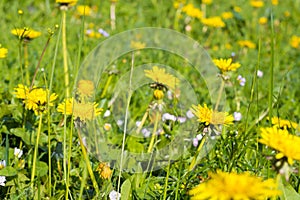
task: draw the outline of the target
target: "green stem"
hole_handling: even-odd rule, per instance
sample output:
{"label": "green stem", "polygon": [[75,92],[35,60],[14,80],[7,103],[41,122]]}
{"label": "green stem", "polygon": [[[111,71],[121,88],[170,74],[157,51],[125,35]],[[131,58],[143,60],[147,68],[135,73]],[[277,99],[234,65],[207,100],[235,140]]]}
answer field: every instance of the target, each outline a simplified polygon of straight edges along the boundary
{"label": "green stem", "polygon": [[202,139],[200,144],[199,145],[195,154],[191,163],[189,167],[189,171],[192,171],[194,168],[195,167],[197,158],[207,138],[206,134]]}
{"label": "green stem", "polygon": [[[69,138],[69,142],[68,161],[67,174],[66,181],[66,200],[68,199],[69,187],[70,177],[71,161],[72,146],[73,142],[73,126],[71,126],[71,128]],[[73,118],[72,116],[71,124],[73,124]],[[66,119],[66,114],[65,117]]]}
{"label": "green stem", "polygon": [[215,106],[215,110],[219,110],[218,109],[221,99],[225,84],[225,82],[222,77],[222,81],[218,94],[217,101]]}
{"label": "green stem", "polygon": [[159,111],[156,111],[156,115],[155,122],[152,134],[151,140],[149,145],[147,153],[148,151],[148,153],[152,152],[153,146],[154,146],[154,142],[156,137],[156,133],[158,125],[158,121],[160,120],[158,120],[160,115]]}
{"label": "green stem", "polygon": [[112,79],[112,75],[109,75],[108,79],[107,80],[102,93],[100,97],[101,98],[103,98],[106,94],[108,87],[109,86]]}
{"label": "green stem", "polygon": [[137,129],[136,131],[137,135],[141,130],[147,118],[149,113],[149,109],[147,109],[143,116],[142,120]]}
{"label": "green stem", "polygon": [[28,65],[29,67],[28,54],[28,46],[26,41],[23,41],[24,57],[24,65],[25,71],[26,81],[26,85],[29,85],[30,80],[29,79],[29,72]]}
{"label": "green stem", "polygon": [[170,173],[170,159],[168,162],[167,174],[165,178],[165,180],[164,193],[163,200],[166,200],[167,196],[167,191],[168,181]]}
{"label": "green stem", "polygon": [[63,62],[64,70],[65,88],[65,92],[66,98],[68,98],[70,97],[69,84],[69,74],[67,58],[67,50],[66,33],[66,12],[64,9],[62,12],[62,38]]}
{"label": "green stem", "polygon": [[37,156],[38,148],[39,140],[41,131],[42,123],[42,119],[43,115],[41,112],[39,122],[37,135],[36,140],[34,151],[33,160],[32,170],[31,177],[31,188],[33,191],[34,181],[35,174],[36,168],[36,164]]}
{"label": "green stem", "polygon": [[81,136],[80,129],[78,129],[78,136],[80,144],[82,151],[83,156],[85,160],[88,171],[94,187],[96,191],[96,197],[99,193],[99,188],[94,175],[92,168],[90,164],[89,158],[85,147],[83,143],[82,137]]}
{"label": "green stem", "polygon": [[268,100],[269,114],[270,124],[271,122],[271,121],[273,113],[273,106],[272,108],[273,102],[273,87],[274,83],[273,79],[274,73],[274,31],[273,16],[273,12],[271,12],[271,63],[270,67],[269,84],[269,91]]}

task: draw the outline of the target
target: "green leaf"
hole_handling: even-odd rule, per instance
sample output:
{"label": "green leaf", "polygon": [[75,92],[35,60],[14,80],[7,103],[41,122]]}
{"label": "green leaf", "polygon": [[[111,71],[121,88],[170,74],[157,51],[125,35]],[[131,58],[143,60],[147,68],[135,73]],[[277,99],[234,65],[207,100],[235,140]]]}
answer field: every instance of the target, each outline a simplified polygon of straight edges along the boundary
{"label": "green leaf", "polygon": [[47,174],[48,170],[48,166],[45,162],[39,161],[37,161],[36,166],[36,168],[37,176],[41,177]]}
{"label": "green leaf", "polygon": [[[25,129],[19,128],[15,128],[10,130],[12,134],[16,136],[21,138],[25,143],[31,145],[35,144],[35,142],[37,134],[36,132],[31,132],[23,130]],[[43,133],[41,133],[40,136],[39,144],[42,145],[42,144],[46,144],[48,140],[47,138],[49,137]]]}
{"label": "green leaf", "polygon": [[129,179],[128,179],[122,184],[121,189],[121,196],[122,200],[130,200],[131,198],[131,183]]}
{"label": "green leaf", "polygon": [[17,175],[17,170],[14,168],[10,166],[8,166],[0,170],[0,175],[3,176],[13,176]]}
{"label": "green leaf", "polygon": [[279,181],[279,186],[278,186],[282,193],[280,196],[280,199],[283,200],[300,199],[300,196],[295,190],[289,183],[284,183],[283,177],[281,177]]}

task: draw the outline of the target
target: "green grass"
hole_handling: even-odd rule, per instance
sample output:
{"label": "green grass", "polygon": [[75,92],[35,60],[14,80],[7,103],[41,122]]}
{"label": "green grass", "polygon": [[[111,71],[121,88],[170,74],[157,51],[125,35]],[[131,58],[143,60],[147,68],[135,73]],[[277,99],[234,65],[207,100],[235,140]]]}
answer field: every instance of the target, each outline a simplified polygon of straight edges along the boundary
{"label": "green grass", "polygon": [[[55,1],[15,1],[1,0],[0,5],[0,44],[9,50],[6,58],[0,59],[0,161],[5,160],[7,166],[0,170],[0,175],[6,177],[5,186],[0,186],[0,199],[109,199],[110,191],[115,190],[122,194],[122,199],[191,199],[187,192],[204,180],[209,179],[208,173],[219,170],[229,172],[249,172],[264,179],[277,177],[278,171],[275,166],[275,151],[259,143],[260,128],[272,126],[270,118],[275,116],[300,124],[299,54],[300,44],[297,48],[291,47],[290,40],[293,35],[299,36],[300,1],[280,1],[277,7],[267,0],[262,8],[252,8],[248,0],[236,1],[213,0],[212,5],[206,5],[206,16],[219,16],[226,11],[233,12],[233,18],[224,20],[226,27],[218,28],[204,26],[199,19],[193,18],[174,8],[173,1],[152,0],[144,1],[129,0],[116,2],[116,27],[112,31],[110,15],[111,1],[81,0],[76,5],[85,4],[91,6],[94,12],[91,16],[79,17],[75,6],[66,11],[66,38],[67,50],[63,53],[62,34],[62,13]],[[242,120],[225,127],[213,130],[222,133],[215,139],[207,137],[202,148],[193,147],[193,140],[205,128],[194,117],[181,124],[177,122],[163,122],[159,117],[166,112],[177,116],[186,116],[186,112],[192,104],[207,104],[210,108],[214,108],[216,101],[212,100],[204,78],[199,74],[193,63],[176,54],[158,49],[143,49],[119,55],[116,60],[110,60],[110,56],[127,41],[106,49],[107,55],[98,55],[100,59],[108,59],[106,70],[98,76],[94,71],[81,71],[83,67],[82,63],[87,63],[93,58],[92,51],[97,52],[98,45],[124,31],[145,27],[155,27],[171,29],[184,34],[196,41],[206,50],[210,58],[231,58],[242,65],[237,70],[226,74],[231,77],[225,83],[222,97],[226,97],[222,109],[230,114],[237,112],[242,113]],[[84,77],[92,77],[95,84],[95,95],[91,98],[104,111],[93,121],[79,127],[76,119],[58,112],[56,108],[66,98],[65,75],[70,77],[70,90],[74,97],[77,81]],[[31,83],[37,68],[37,72],[33,82],[35,87],[48,89],[57,94],[57,98],[42,119],[31,110],[26,109],[20,99],[16,98],[13,90],[20,84],[26,84],[26,73]],[[144,69],[151,69],[154,63],[180,79],[180,97],[169,99],[165,91],[163,101],[165,105],[162,110],[155,108],[155,103],[161,103],[153,98],[153,90],[150,86],[151,80],[143,76]],[[283,178],[278,187],[284,194],[277,199],[291,199],[300,197],[300,167],[299,160],[289,167],[288,182]],[[28,27],[41,32],[41,36],[27,43],[29,68],[24,67],[25,61],[23,41],[11,34],[11,29]],[[106,180],[96,170],[100,162],[108,162],[112,173]],[[136,122],[141,121],[143,116],[147,116],[142,128],[148,128],[150,137],[145,137],[140,133],[136,133]],[[92,38],[85,34],[88,29],[97,32],[99,28],[109,33],[109,37]],[[256,44],[255,48],[241,47],[237,42],[241,40],[248,40]],[[192,48],[179,41],[173,41],[178,47],[190,52]],[[24,150],[20,159],[14,155],[14,147]],[[203,9],[200,0],[189,0],[196,8]],[[238,75],[242,75],[246,80],[245,86],[241,86],[237,80]],[[102,60],[91,64],[92,69],[103,70],[99,66]],[[152,136],[152,130],[165,131],[160,136]],[[258,21],[260,17],[265,17],[269,20],[262,26]],[[297,129],[289,129],[290,133],[299,136],[299,124]],[[134,40],[138,42],[143,35],[133,35]],[[262,77],[255,76],[258,70],[264,72]],[[234,11],[233,6],[240,6],[241,12]],[[69,74],[64,73],[64,64],[69,68]],[[110,116],[104,116],[106,109],[111,111]],[[54,30],[54,35],[48,35],[48,29]],[[89,145],[85,154],[84,140]],[[18,14],[18,10],[23,10],[23,15]],[[149,148],[152,138],[154,146]],[[124,120],[121,126],[118,120]],[[195,168],[190,166],[195,161]],[[133,85],[128,83],[129,77]],[[197,55],[190,56],[198,59]],[[208,64],[204,66],[216,67]]]}

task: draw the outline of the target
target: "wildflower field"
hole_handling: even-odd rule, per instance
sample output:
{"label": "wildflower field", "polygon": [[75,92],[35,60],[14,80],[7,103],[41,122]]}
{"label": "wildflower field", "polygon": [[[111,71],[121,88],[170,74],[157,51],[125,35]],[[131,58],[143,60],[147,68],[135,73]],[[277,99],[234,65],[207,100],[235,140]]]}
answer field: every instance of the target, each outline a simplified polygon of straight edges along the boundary
{"label": "wildflower field", "polygon": [[246,200],[267,199],[300,200],[300,25],[300,0],[166,0],[70,0],[18,1],[0,0],[0,121],[0,199],[107,199],[112,200],[157,199]]}

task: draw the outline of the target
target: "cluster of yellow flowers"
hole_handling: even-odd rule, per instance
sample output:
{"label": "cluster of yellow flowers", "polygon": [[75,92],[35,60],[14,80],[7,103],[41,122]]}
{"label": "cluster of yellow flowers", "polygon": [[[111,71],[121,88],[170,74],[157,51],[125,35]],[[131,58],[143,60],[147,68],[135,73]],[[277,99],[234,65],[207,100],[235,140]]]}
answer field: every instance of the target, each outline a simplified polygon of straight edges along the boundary
{"label": "cluster of yellow flowers", "polygon": [[8,49],[1,47],[1,44],[0,46],[0,58],[5,58],[7,56],[8,50]]}
{"label": "cluster of yellow flowers", "polygon": [[232,62],[232,58],[226,59],[222,59],[222,58],[220,59],[213,59],[214,64],[220,69],[221,73],[224,73],[230,71],[237,71],[235,70],[241,66],[240,63],[234,63]]}
{"label": "cluster of yellow flowers", "polygon": [[90,121],[94,119],[96,116],[100,115],[103,109],[102,108],[98,108],[99,104],[94,102],[90,102],[89,99],[93,96],[95,88],[93,82],[89,80],[79,80],[77,84],[77,98],[79,99],[74,100],[73,98],[69,99],[65,99],[63,102],[58,105],[57,111],[63,114],[70,115],[72,115],[74,119],[78,119],[82,122]]}
{"label": "cluster of yellow flowers", "polygon": [[41,113],[45,113],[47,110],[48,106],[53,106],[53,101],[57,99],[57,94],[53,93],[49,96],[49,91],[46,89],[34,87],[30,89],[26,86],[19,84],[17,88],[15,88],[15,94],[17,98],[22,99],[26,109],[31,110],[33,110],[36,115],[40,115]]}

